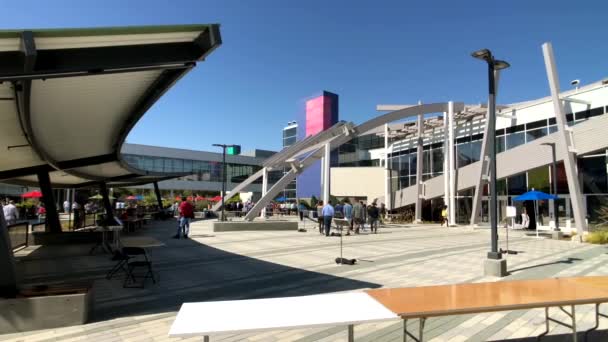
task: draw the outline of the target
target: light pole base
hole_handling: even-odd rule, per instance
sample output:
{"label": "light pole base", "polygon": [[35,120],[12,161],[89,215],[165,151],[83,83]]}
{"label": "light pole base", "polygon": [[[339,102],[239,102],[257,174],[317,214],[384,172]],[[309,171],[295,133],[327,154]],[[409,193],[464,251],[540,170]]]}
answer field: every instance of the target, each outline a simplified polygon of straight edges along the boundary
{"label": "light pole base", "polygon": [[488,258],[484,260],[484,276],[504,277],[508,275],[507,270],[507,263],[506,259],[490,259]]}
{"label": "light pole base", "polygon": [[561,231],[552,231],[552,239],[559,240],[561,240],[563,237],[563,232]]}

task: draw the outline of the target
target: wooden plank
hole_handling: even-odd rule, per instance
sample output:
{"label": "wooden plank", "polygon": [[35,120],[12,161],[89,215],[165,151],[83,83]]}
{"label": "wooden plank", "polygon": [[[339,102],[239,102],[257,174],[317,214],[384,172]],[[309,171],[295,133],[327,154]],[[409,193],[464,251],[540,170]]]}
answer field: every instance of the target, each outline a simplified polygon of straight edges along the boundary
{"label": "wooden plank", "polygon": [[594,277],[555,278],[538,280],[491,282],[389,289],[368,290],[364,291],[403,318],[413,318],[512,310],[549,307],[553,306],[586,304],[608,302],[608,277]]}

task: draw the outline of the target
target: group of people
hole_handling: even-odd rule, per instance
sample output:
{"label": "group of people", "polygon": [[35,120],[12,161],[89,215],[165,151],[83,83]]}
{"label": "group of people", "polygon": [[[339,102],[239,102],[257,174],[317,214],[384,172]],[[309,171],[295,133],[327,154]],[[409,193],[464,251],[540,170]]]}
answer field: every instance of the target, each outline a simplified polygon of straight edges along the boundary
{"label": "group of people", "polygon": [[[7,200],[0,202],[2,206],[4,217],[7,224],[8,225],[16,224],[20,217],[19,209],[15,204],[14,200],[5,199]],[[40,202],[35,206],[34,213],[38,219],[38,222],[42,222],[46,216],[46,209],[43,203]],[[27,219],[27,212],[24,217]]]}
{"label": "group of people", "polygon": [[359,234],[361,230],[365,230],[366,221],[368,223],[372,233],[377,233],[378,229],[378,225],[381,218],[385,217],[386,209],[383,203],[379,209],[375,201],[371,205],[367,205],[362,201],[356,202],[352,206],[347,199],[337,203],[334,208],[330,199],[325,205],[321,200],[317,205],[317,215],[319,227],[319,233],[330,237],[331,225],[333,218],[344,218],[349,224],[348,230],[346,236],[352,233]]}

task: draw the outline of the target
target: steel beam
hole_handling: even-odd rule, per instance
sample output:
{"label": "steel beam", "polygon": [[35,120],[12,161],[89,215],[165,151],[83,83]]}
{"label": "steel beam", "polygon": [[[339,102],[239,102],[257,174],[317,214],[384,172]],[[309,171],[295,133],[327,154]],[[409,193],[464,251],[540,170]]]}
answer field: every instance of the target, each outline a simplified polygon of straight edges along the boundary
{"label": "steel beam", "polygon": [[157,181],[153,182],[154,189],[157,200],[159,211],[161,211],[163,210],[163,206],[161,194]]}
{"label": "steel beam", "polygon": [[[230,193],[224,195],[224,201],[227,201],[226,202],[248,186],[258,179],[263,175],[264,169],[262,168],[250,176],[245,180],[237,185],[236,187],[232,189]],[[221,201],[220,201],[214,205],[211,210],[214,211],[218,211],[221,206]]]}
{"label": "steel beam", "polygon": [[39,172],[37,175],[39,183],[40,188],[43,196],[42,199],[45,205],[46,213],[46,227],[47,231],[55,233],[61,233],[62,231],[60,222],[57,210],[51,185],[50,178],[48,172]]}
{"label": "steel beam", "polygon": [[2,271],[2,275],[0,278],[0,298],[13,298],[17,293],[17,278],[13,252],[9,234],[8,231],[2,208],[2,204],[0,202],[0,268]]}
{"label": "steel beam", "polygon": [[558,129],[557,136],[557,142],[563,146],[562,151],[568,186],[571,199],[571,203],[577,228],[581,231],[587,232],[588,228],[586,223],[582,196],[578,176],[576,153],[572,152],[573,143],[572,138],[566,131],[567,122],[562,102],[559,97],[559,80],[552,47],[551,43],[546,42],[542,46],[547,75]]}
{"label": "steel beam", "polygon": [[[265,167],[261,170],[263,170],[262,181],[262,197],[267,193],[268,189],[268,169],[269,168]],[[261,211],[261,215],[259,215],[263,218],[266,217],[266,207],[264,207]]]}
{"label": "steel beam", "polygon": [[448,130],[449,132],[448,121],[448,115],[446,110],[443,114],[443,133],[444,142],[443,140],[444,160],[443,166],[444,192],[444,206],[448,206],[450,197],[450,189],[449,185],[450,183],[449,160],[450,151],[449,148],[449,137]]}
{"label": "steel beam", "polygon": [[[423,182],[422,178],[423,168],[423,130],[424,121],[423,114],[419,114],[417,120],[417,154],[416,177],[416,193],[415,216],[415,222],[418,223],[422,222],[422,190]],[[419,100],[418,106],[422,104]]]}
{"label": "steel beam", "polygon": [[454,226],[456,223],[456,189],[455,164],[455,148],[454,144],[455,140],[454,113],[454,107],[453,102],[450,101],[448,104],[448,126],[449,132],[448,134],[449,140],[448,144],[449,148],[449,172],[450,176],[449,191],[449,203],[448,207],[449,221],[449,225]]}
{"label": "steel beam", "polygon": [[[114,217],[113,209],[109,196],[109,194],[107,186],[105,182],[99,182],[99,189],[102,196],[103,203],[106,213],[106,223],[111,221],[109,220]],[[156,182],[153,183],[157,186]]]}
{"label": "steel beam", "polygon": [[330,195],[330,185],[331,181],[330,177],[331,161],[331,147],[330,142],[327,142],[323,148],[324,154],[323,160],[324,160],[322,172],[323,174],[323,203],[325,204],[329,203]]}
{"label": "steel beam", "polygon": [[392,204],[391,177],[391,171],[389,167],[389,126],[387,122],[384,126],[384,146],[385,144],[384,153],[384,175],[385,179],[384,186],[385,202],[386,210],[390,212]]}

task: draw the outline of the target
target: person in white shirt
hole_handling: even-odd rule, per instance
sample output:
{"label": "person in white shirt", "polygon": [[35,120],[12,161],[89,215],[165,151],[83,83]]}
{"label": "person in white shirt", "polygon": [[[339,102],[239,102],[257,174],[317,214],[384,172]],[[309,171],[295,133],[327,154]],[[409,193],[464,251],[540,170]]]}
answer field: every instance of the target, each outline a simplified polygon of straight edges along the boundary
{"label": "person in white shirt", "polygon": [[14,206],[14,201],[10,200],[8,204],[4,206],[3,207],[3,212],[5,220],[7,224],[8,225],[15,224],[18,218],[19,218],[18,211],[15,205]]}
{"label": "person in white shirt", "polygon": [[63,203],[63,208],[65,213],[69,213],[70,211],[70,206],[71,208],[70,202],[66,199]]}

